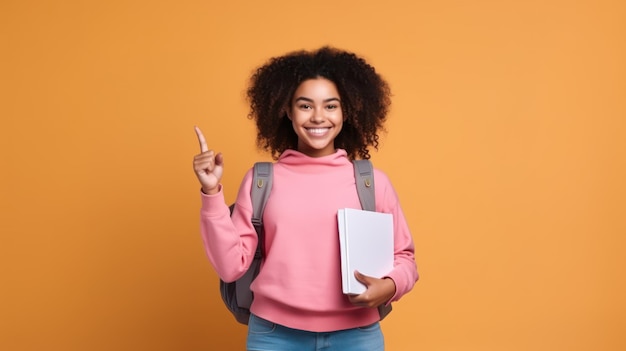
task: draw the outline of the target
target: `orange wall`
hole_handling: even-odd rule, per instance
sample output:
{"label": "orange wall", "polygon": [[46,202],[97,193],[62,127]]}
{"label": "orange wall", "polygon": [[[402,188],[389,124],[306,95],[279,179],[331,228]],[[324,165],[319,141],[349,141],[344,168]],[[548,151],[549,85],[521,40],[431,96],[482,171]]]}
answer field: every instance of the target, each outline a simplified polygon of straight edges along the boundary
{"label": "orange wall", "polygon": [[1,154],[0,289],[0,350],[243,350],[245,330],[225,312],[217,292],[217,279],[204,254],[198,232],[199,194],[190,161],[198,149],[192,126],[201,125],[211,146],[225,153],[227,172],[224,181],[227,199],[232,200],[244,171],[257,159],[268,157],[255,151],[253,124],[247,119],[243,93],[250,71],[269,57],[293,50],[329,44],[361,53],[389,80],[395,95],[386,138],[373,159],[393,179],[414,234],[422,279],[383,324],[389,350],[626,350],[625,256],[626,172],[626,7],[624,1],[594,0],[570,1],[315,1],[79,1],[7,0],[0,2],[0,150]]}

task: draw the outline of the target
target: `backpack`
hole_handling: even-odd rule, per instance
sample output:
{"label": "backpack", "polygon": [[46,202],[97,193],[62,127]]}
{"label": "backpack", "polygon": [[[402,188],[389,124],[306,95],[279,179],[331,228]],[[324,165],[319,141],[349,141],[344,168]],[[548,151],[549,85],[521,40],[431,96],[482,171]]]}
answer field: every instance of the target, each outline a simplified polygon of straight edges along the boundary
{"label": "backpack", "polygon": [[[253,260],[247,272],[240,278],[233,282],[225,282],[220,279],[220,291],[223,301],[228,309],[239,323],[247,325],[250,315],[250,308],[253,298],[253,294],[249,287],[258,274],[263,257],[264,247],[264,230],[262,220],[263,212],[272,186],[273,176],[273,164],[269,162],[257,162],[254,166],[251,194],[253,207],[252,222],[258,236],[258,243]],[[363,210],[375,211],[375,195],[373,169],[370,160],[354,160],[353,162],[358,196]],[[381,321],[392,309],[392,305],[380,305],[378,309]],[[234,203],[230,207],[231,215],[234,208]]]}

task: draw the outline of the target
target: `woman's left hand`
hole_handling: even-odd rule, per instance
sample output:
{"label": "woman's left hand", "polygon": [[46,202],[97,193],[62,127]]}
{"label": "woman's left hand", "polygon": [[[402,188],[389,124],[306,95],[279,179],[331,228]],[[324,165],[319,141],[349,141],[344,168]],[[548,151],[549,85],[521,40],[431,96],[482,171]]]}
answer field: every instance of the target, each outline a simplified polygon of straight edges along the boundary
{"label": "woman's left hand", "polygon": [[355,270],[355,278],[366,286],[366,291],[358,295],[349,295],[349,299],[352,304],[363,307],[374,308],[386,303],[394,296],[396,289],[395,282],[390,278],[386,278],[380,279],[368,276],[365,275]]}

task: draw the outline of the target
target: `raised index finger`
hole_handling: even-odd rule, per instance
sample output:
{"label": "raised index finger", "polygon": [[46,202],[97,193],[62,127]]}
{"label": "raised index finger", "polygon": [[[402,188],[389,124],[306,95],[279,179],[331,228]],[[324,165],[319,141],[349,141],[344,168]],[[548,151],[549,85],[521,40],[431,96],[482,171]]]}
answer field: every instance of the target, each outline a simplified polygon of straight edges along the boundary
{"label": "raised index finger", "polygon": [[209,150],[208,149],[205,138],[200,129],[198,128],[200,127],[195,126],[195,131],[197,135],[198,140],[200,145],[201,152],[205,152]]}

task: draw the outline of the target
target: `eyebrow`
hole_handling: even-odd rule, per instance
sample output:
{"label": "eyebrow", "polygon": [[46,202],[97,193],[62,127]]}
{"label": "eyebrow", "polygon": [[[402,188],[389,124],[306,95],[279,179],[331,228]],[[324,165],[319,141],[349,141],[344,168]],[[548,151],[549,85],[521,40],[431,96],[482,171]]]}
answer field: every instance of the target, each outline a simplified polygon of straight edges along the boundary
{"label": "eyebrow", "polygon": [[[299,97],[294,100],[294,102],[296,102],[302,100],[304,101],[313,103],[314,101],[315,100],[305,97]],[[341,102],[341,100],[340,99],[336,97],[334,97],[323,100],[324,104],[325,103],[333,101]]]}

